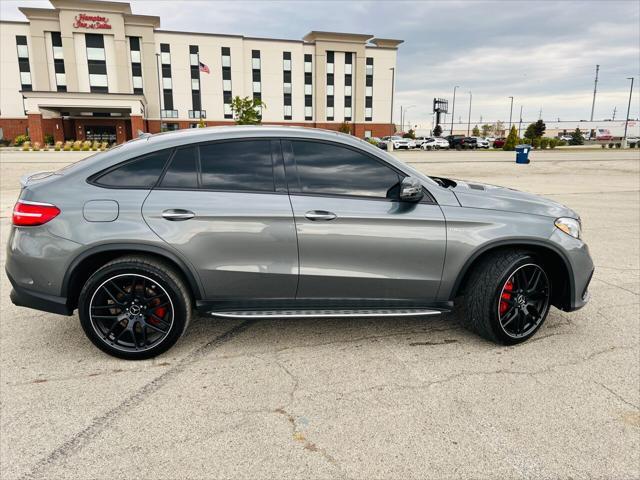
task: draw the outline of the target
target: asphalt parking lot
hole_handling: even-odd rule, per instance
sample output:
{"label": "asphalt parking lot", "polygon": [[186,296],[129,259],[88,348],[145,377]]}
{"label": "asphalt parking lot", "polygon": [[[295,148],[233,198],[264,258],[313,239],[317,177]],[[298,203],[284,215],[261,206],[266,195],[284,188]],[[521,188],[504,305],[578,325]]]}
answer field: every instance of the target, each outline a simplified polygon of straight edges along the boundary
{"label": "asphalt parking lot", "polygon": [[[399,152],[398,157],[424,172],[503,185],[549,196],[572,207],[582,214],[585,235],[596,265],[589,305],[571,315],[552,309],[545,325],[530,342],[510,348],[495,346],[460,328],[454,314],[438,318],[225,321],[197,318],[184,338],[169,352],[151,361],[131,363],[106,356],[86,340],[76,317],[63,317],[14,307],[9,300],[9,282],[3,274],[0,283],[0,476],[4,479],[31,478],[143,478],[147,479],[220,478],[436,478],[592,478],[621,479],[640,478],[640,151],[580,150],[534,152],[531,165],[515,165],[512,152]],[[59,167],[85,154],[73,152],[1,152],[0,157],[1,262],[5,254],[12,206],[19,192],[18,176],[28,172]]]}

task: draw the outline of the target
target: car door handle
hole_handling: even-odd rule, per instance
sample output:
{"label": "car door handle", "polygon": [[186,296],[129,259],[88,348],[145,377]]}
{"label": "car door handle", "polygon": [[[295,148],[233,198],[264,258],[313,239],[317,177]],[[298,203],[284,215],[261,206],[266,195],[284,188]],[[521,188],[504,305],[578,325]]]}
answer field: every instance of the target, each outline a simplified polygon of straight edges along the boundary
{"label": "car door handle", "polygon": [[338,216],[336,214],[331,212],[319,210],[314,210],[306,212],[305,217],[310,220],[315,221],[321,220],[325,221],[329,221],[334,219]]}
{"label": "car door handle", "polygon": [[162,212],[162,217],[167,220],[172,221],[181,221],[190,219],[195,217],[195,213],[191,211],[182,209],[169,209],[171,210],[166,210]]}

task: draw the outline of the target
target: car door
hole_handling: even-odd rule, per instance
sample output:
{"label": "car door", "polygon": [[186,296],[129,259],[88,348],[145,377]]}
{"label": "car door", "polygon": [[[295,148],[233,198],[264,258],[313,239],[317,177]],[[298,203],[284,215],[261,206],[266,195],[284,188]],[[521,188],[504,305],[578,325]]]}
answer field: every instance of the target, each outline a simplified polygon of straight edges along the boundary
{"label": "car door", "polygon": [[392,301],[400,300],[432,301],[436,296],[440,282],[444,259],[446,240],[444,216],[439,206],[429,199],[418,204],[396,201],[400,181],[405,176],[377,157],[354,147],[328,142],[304,140],[283,141],[287,177],[298,237],[300,276],[296,299],[353,299],[370,303],[374,300]]}
{"label": "car door", "polygon": [[293,299],[296,291],[298,268],[296,235],[292,211],[286,189],[280,144],[266,139],[242,139],[242,141],[221,141],[177,148],[157,187],[152,190],[143,206],[144,218],[155,233],[176,249],[194,265],[201,279],[208,300],[261,299]]}

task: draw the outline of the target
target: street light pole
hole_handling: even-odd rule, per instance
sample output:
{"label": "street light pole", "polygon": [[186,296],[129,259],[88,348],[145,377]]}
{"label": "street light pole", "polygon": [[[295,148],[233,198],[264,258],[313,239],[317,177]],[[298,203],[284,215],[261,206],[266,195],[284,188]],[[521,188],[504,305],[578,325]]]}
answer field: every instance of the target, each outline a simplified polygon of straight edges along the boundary
{"label": "street light pole", "polygon": [[509,130],[511,129],[512,121],[512,114],[514,97],[512,96],[507,97],[511,99],[510,113],[509,122]]}
{"label": "street light pole", "polygon": [[455,86],[454,88],[453,95],[453,100],[451,118],[451,126],[450,135],[453,135],[453,129],[454,119],[455,107],[456,89],[460,87],[459,86]]}
{"label": "street light pole", "polygon": [[472,97],[472,93],[473,92],[469,91],[470,98],[469,103],[468,121],[468,125],[467,136],[471,135],[470,134],[470,119],[471,115]]}
{"label": "street light pole", "polygon": [[[394,131],[393,114],[394,104],[395,82],[395,67],[391,67],[390,69],[392,72],[392,85],[391,106],[391,110],[390,129]],[[390,135],[392,135],[396,132],[392,131],[391,130]]]}
{"label": "street light pole", "polygon": [[623,145],[626,147],[627,132],[629,115],[630,115],[630,108],[632,97],[634,78],[635,77],[630,77],[626,78],[631,81],[628,106],[627,113],[625,120],[625,128],[624,132]]}
{"label": "street light pole", "polygon": [[521,134],[522,116],[523,107],[521,104],[520,111],[519,122],[518,133],[518,137],[521,138]]}

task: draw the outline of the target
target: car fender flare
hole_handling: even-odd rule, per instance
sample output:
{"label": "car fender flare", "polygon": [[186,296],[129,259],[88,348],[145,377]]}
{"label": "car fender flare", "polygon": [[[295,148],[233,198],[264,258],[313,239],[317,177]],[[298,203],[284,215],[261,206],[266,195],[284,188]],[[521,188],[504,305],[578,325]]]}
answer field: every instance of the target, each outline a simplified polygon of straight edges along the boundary
{"label": "car fender flare", "polygon": [[452,300],[456,296],[464,278],[475,261],[482,255],[488,251],[497,248],[513,246],[513,247],[532,246],[545,248],[550,250],[557,254],[562,260],[569,275],[569,291],[571,305],[574,301],[574,277],[572,265],[564,252],[553,243],[545,240],[517,237],[510,237],[493,241],[482,245],[472,252],[465,262],[462,268],[458,273],[452,288],[448,294],[449,299]]}
{"label": "car fender flare", "polygon": [[85,260],[91,256],[101,253],[117,251],[125,251],[133,253],[151,253],[165,258],[176,264],[184,275],[196,300],[201,300],[203,298],[203,290],[198,276],[190,265],[177,254],[166,248],[154,244],[138,243],[114,242],[94,246],[87,249],[82,252],[73,259],[68,266],[64,275],[62,285],[62,296],[68,296],[69,284],[77,267]]}

